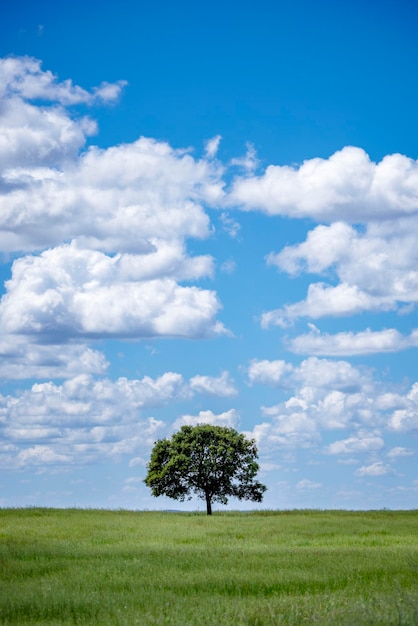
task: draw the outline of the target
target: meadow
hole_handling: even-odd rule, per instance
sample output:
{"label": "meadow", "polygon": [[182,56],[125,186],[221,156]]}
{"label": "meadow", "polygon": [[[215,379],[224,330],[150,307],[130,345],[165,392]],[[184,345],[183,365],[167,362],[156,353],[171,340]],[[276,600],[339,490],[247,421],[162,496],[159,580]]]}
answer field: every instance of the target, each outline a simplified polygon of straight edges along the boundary
{"label": "meadow", "polygon": [[418,625],[418,511],[269,511],[216,513],[211,517],[198,513],[116,511],[99,510],[22,508],[0,510],[0,624],[47,624],[187,625],[264,626],[282,624],[381,624]]}

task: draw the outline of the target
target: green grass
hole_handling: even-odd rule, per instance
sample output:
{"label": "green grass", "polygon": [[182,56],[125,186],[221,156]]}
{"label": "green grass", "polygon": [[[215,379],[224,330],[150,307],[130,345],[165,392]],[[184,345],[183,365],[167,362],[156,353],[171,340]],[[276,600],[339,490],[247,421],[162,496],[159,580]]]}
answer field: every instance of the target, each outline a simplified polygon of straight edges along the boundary
{"label": "green grass", "polygon": [[370,512],[314,511],[219,513],[211,517],[201,514],[34,508],[30,509],[0,509],[0,624],[70,624],[215,625],[345,624],[349,625],[376,624],[418,625],[418,511],[374,511]]}

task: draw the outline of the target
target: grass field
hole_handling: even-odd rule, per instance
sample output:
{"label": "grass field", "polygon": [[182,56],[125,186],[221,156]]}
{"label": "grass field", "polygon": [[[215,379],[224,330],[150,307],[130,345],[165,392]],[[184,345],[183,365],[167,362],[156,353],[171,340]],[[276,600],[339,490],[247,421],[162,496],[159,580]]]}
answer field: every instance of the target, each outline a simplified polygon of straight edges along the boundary
{"label": "grass field", "polygon": [[383,511],[361,512],[333,511],[307,511],[235,513],[218,513],[210,517],[202,514],[30,508],[26,509],[0,509],[0,624],[58,624],[225,625],[325,624],[393,624],[418,625],[418,511]]}

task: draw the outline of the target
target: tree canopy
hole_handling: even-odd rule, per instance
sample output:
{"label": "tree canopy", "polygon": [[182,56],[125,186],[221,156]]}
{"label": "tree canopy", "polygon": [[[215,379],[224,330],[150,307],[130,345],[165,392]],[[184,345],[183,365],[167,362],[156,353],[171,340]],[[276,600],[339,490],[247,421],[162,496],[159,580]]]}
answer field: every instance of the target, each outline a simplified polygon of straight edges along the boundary
{"label": "tree canopy", "polygon": [[150,461],[147,466],[147,475],[144,482],[152,491],[152,495],[159,496],[163,495],[181,501],[196,495],[206,502],[207,514],[211,515],[213,502],[227,503],[229,496],[261,503],[266,487],[254,479],[260,467],[257,462],[258,453],[255,441],[247,438],[232,428],[203,424],[195,426],[184,426],[170,438],[161,439],[156,442],[152,451]]}

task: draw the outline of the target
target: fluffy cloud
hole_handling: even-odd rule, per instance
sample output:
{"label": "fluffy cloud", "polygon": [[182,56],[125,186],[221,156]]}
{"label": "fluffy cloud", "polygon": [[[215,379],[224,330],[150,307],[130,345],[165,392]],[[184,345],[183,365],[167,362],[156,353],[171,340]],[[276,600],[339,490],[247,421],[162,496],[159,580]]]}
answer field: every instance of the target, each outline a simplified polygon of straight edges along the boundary
{"label": "fluffy cloud", "polygon": [[[275,447],[310,447],[319,443],[321,431],[346,428],[353,424],[370,424],[379,423],[383,418],[373,401],[373,397],[378,393],[368,372],[354,367],[346,361],[333,361],[312,357],[301,362],[298,367],[282,361],[254,361],[250,364],[249,375],[251,381],[295,390],[294,395],[284,401],[270,407],[261,407],[262,414],[269,420],[255,426],[252,434],[258,442],[264,453]],[[399,406],[399,401],[389,406]]]}
{"label": "fluffy cloud", "polygon": [[79,374],[95,374],[102,375],[107,371],[108,363],[103,354],[82,344],[73,344],[59,345],[59,350],[56,345],[31,343],[27,336],[13,335],[0,336],[0,375],[3,380],[34,378],[40,379],[59,378],[71,378]]}
{"label": "fluffy cloud", "polygon": [[405,399],[404,406],[394,411],[391,418],[390,425],[393,430],[403,432],[414,431],[418,429],[418,383],[415,383],[411,388]]}
{"label": "fluffy cloud", "polygon": [[385,446],[381,431],[393,431],[406,432],[417,428],[418,383],[414,384],[406,393],[392,392],[374,379],[371,372],[362,368],[356,368],[346,361],[334,361],[312,357],[303,361],[297,366],[281,361],[252,361],[248,371],[251,382],[276,386],[284,390],[292,390],[293,394],[285,400],[271,406],[261,406],[261,413],[264,421],[255,425],[250,435],[256,438],[262,455],[272,455],[276,449],[318,446],[323,431],[342,430],[353,430],[355,434],[329,444],[324,450],[330,455],[341,455],[374,452]]}
{"label": "fluffy cloud", "polygon": [[397,446],[393,448],[388,452],[387,456],[392,459],[400,458],[402,457],[413,456],[415,453],[415,451],[411,449],[406,448]]}
{"label": "fluffy cloud", "polygon": [[378,461],[368,466],[363,466],[356,471],[356,475],[362,477],[366,476],[367,477],[374,477],[386,475],[392,473],[393,471],[390,465],[386,465],[382,462]]}
{"label": "fluffy cloud", "polygon": [[258,360],[254,359],[251,363],[248,369],[248,375],[250,384],[259,383],[271,385],[275,386],[280,384],[286,374],[292,371],[292,366],[281,360],[276,360],[272,361],[266,360]]}
{"label": "fluffy cloud", "polygon": [[384,446],[384,442],[381,437],[371,434],[363,434],[362,436],[352,437],[334,442],[326,448],[326,452],[332,455],[361,453],[370,452],[374,452],[380,449]]}
{"label": "fluffy cloud", "polygon": [[410,214],[417,211],[418,199],[418,162],[399,154],[388,155],[379,163],[374,163],[362,149],[349,146],[335,153],[328,159],[315,158],[305,161],[298,167],[269,165],[262,176],[237,177],[234,182],[231,193],[230,201],[244,210],[259,210],[271,215],[281,215],[300,218],[305,217],[328,221],[343,219],[347,221],[356,222]]}
{"label": "fluffy cloud", "polygon": [[125,80],[112,84],[106,82],[89,92],[67,80],[60,82],[52,72],[41,70],[41,61],[27,56],[21,57],[11,57],[0,59],[0,97],[5,98],[16,95],[29,100],[40,100],[55,101],[65,105],[73,105],[82,103],[91,104],[98,100],[106,102],[113,101],[118,98],[122,87],[126,84]]}
{"label": "fluffy cloud", "polygon": [[86,337],[109,336],[132,337],[169,336],[196,337],[222,332],[224,327],[216,321],[216,314],[220,306],[215,293],[195,287],[182,287],[166,275],[196,274],[210,271],[210,261],[204,258],[196,259],[195,266],[179,254],[155,254],[143,259],[137,255],[128,257],[119,255],[110,257],[100,252],[80,249],[73,245],[65,245],[45,252],[39,256],[21,258],[14,262],[12,279],[7,283],[7,291],[0,303],[0,314],[1,326],[5,333],[46,337],[60,337],[62,342],[71,337]]}
{"label": "fluffy cloud", "polygon": [[190,385],[191,389],[197,392],[220,397],[228,397],[237,395],[237,390],[228,372],[223,372],[221,376],[217,378],[216,377],[202,376],[201,375],[195,376],[190,379]]}
{"label": "fluffy cloud", "polygon": [[89,105],[100,102],[111,102],[119,97],[124,81],[112,84],[104,83],[90,92],[74,84],[69,80],[61,82],[51,72],[42,70],[40,61],[29,57],[8,57],[0,60],[0,96],[2,103],[0,114],[0,167],[4,181],[11,177],[12,181],[16,179],[18,172],[8,171],[9,168],[35,167],[39,173],[41,166],[62,164],[76,157],[78,150],[84,145],[86,137],[96,132],[96,124],[87,117],[70,115],[65,107],[72,105]]}
{"label": "fluffy cloud", "polygon": [[213,259],[208,256],[191,257],[186,251],[186,238],[206,238],[212,229],[203,204],[217,205],[223,197],[222,166],[213,160],[220,138],[216,136],[207,146],[207,158],[197,160],[186,150],[175,150],[166,143],[144,138],[103,150],[92,146],[80,155],[87,136],[97,131],[94,121],[73,112],[70,107],[114,101],[125,83],[105,84],[88,91],[68,81],[60,82],[51,72],[42,70],[39,60],[23,57],[0,60],[0,92],[3,98],[0,119],[0,247],[5,252],[39,251],[39,256],[25,256],[15,261],[0,304],[1,343],[10,345],[14,337],[23,351],[22,337],[30,337],[28,348],[32,361],[42,361],[42,354],[35,355],[37,343],[52,342],[84,341],[102,337],[204,337],[225,331],[216,318],[220,305],[215,292],[179,283],[213,275]]}
{"label": "fluffy cloud", "polygon": [[[143,413],[147,410],[185,400],[197,393],[225,395],[225,384],[229,379],[227,372],[221,378],[195,377],[186,382],[179,373],[168,372],[155,379],[146,376],[141,379],[118,378],[115,382],[108,379],[95,379],[85,374],[66,380],[61,386],[51,382],[34,384],[31,388],[15,396],[0,396],[0,431],[3,444],[0,449],[0,466],[6,469],[23,467],[27,465],[56,465],[81,464],[105,457],[116,459],[128,454],[135,459],[147,456],[157,434],[167,431],[168,425],[152,417],[144,418]],[[201,411],[198,417],[184,416],[174,424],[206,422],[233,426],[237,424],[239,417],[236,411],[232,410],[216,415],[210,411]],[[205,385],[195,384],[199,378],[205,381]]]}
{"label": "fluffy cloud", "polygon": [[316,319],[326,316],[334,316],[338,317],[355,315],[365,311],[389,310],[395,307],[393,303],[384,298],[374,298],[360,291],[357,286],[353,286],[343,283],[334,287],[321,283],[313,283],[309,285],[306,300],[264,313],[262,317],[262,323],[263,329],[273,325],[285,327],[295,319],[305,317]]}
{"label": "fluffy cloud", "polygon": [[367,388],[369,380],[368,374],[363,370],[355,368],[349,363],[345,361],[334,361],[312,357],[301,362],[298,367],[281,360],[270,361],[253,359],[248,369],[248,376],[251,384],[258,383],[291,388],[300,384],[304,387],[310,387],[319,389],[348,390],[354,391]]}
{"label": "fluffy cloud", "polygon": [[284,326],[296,318],[305,316],[313,318],[354,315],[363,311],[382,311],[396,309],[403,306],[417,303],[418,283],[418,252],[414,233],[418,225],[417,216],[406,219],[390,220],[383,224],[370,223],[362,232],[340,221],[328,226],[318,226],[308,234],[306,241],[300,244],[286,247],[278,253],[268,255],[266,262],[293,276],[302,272],[335,274],[338,284],[319,282],[310,284],[305,300],[266,313],[263,318],[263,325],[275,324]]}
{"label": "fluffy cloud", "polygon": [[83,155],[59,170],[48,168],[9,168],[3,175],[4,184],[0,199],[0,242],[4,250],[36,250],[58,244],[65,240],[78,239],[81,246],[112,252],[142,252],[155,249],[152,239],[174,241],[189,237],[206,237],[209,232],[209,220],[202,207],[202,202],[216,204],[222,196],[219,167],[207,161],[196,161],[187,153],[151,139],[141,138],[135,142],[102,150],[92,147]]}
{"label": "fluffy cloud", "polygon": [[385,352],[393,352],[406,349],[413,347],[418,347],[418,330],[416,329],[408,336],[403,335],[395,329],[388,329],[381,331],[371,331],[370,329],[360,332],[343,332],[335,334],[322,333],[312,325],[310,325],[311,329],[309,333],[298,336],[288,342],[288,346],[291,351],[298,354],[309,354],[323,356],[361,355]]}
{"label": "fluffy cloud", "polygon": [[214,413],[210,410],[200,411],[198,415],[195,416],[191,415],[184,415],[173,423],[173,429],[178,429],[185,425],[189,425],[193,426],[201,424],[208,424],[236,428],[239,422],[239,414],[234,408],[219,414]]}

